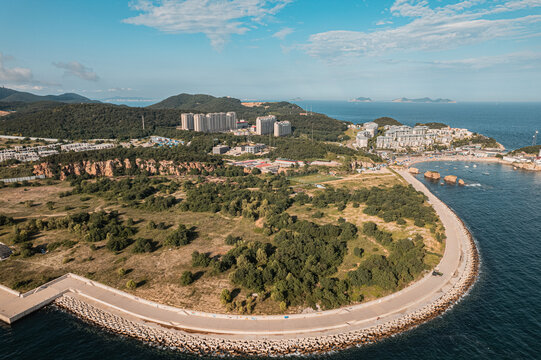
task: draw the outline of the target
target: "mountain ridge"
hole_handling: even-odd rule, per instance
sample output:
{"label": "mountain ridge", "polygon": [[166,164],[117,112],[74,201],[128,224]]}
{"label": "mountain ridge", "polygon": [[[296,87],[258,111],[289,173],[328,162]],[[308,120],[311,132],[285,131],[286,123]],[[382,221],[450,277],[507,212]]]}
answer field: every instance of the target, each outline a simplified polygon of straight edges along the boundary
{"label": "mountain ridge", "polygon": [[75,103],[99,103],[99,101],[90,99],[78,94],[74,93],[66,93],[58,95],[37,95],[32,93],[19,91],[3,87],[0,87],[0,102],[13,102],[32,103],[44,101],[50,101],[70,104]]}

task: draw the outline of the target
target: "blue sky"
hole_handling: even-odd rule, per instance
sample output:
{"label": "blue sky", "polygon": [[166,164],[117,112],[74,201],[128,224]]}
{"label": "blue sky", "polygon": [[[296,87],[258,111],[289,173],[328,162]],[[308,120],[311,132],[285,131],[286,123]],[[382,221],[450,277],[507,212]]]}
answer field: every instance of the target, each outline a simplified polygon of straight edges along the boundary
{"label": "blue sky", "polygon": [[291,98],[342,100],[360,96],[381,100],[389,100],[399,97],[439,97],[467,101],[541,101],[541,0],[468,0],[464,1],[424,0],[366,1],[358,0],[78,0],[0,0],[0,85],[41,94],[50,93],[76,92],[95,99],[115,97],[140,97],[159,99],[178,93],[204,93],[248,99],[272,99],[287,100]]}

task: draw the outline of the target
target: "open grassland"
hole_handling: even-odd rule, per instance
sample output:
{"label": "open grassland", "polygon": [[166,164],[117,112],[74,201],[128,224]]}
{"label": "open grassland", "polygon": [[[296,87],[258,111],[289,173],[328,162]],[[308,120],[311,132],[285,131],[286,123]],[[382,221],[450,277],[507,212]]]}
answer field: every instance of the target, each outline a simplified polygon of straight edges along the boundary
{"label": "open grassland", "polygon": [[288,177],[288,178],[292,183],[293,184],[316,184],[328,182],[333,181],[339,180],[342,178],[331,175],[317,173],[315,174],[306,175],[300,176],[296,176]]}

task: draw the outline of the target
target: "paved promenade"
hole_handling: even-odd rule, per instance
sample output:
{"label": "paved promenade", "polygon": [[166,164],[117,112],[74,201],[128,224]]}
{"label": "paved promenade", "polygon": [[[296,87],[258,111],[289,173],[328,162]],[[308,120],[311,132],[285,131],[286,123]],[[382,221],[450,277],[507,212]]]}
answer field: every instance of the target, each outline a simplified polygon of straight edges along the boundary
{"label": "paved promenade", "polygon": [[395,320],[418,311],[442,297],[466,276],[467,264],[471,255],[464,249],[469,249],[470,241],[468,234],[461,221],[436,197],[420,182],[404,170],[398,170],[401,175],[418,190],[424,192],[445,226],[447,236],[445,253],[438,267],[443,276],[433,276],[429,273],[422,279],[397,293],[366,303],[333,310],[307,314],[264,316],[247,316],[204,313],[171,307],[144,300],[129,294],[72,274],[68,274],[26,294],[19,294],[0,287],[0,320],[10,323],[63,295],[67,295],[83,301],[105,311],[133,321],[188,332],[236,339],[262,337],[275,339],[337,334],[364,329]]}

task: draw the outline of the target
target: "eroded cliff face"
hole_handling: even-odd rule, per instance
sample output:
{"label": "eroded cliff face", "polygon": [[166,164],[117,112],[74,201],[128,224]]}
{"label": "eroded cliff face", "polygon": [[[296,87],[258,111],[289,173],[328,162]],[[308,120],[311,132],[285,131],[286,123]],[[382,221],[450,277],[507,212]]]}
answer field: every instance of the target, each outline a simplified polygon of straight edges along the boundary
{"label": "eroded cliff face", "polygon": [[85,161],[74,163],[64,164],[60,164],[59,169],[54,169],[50,163],[44,162],[34,165],[33,173],[36,175],[44,175],[49,178],[54,177],[57,173],[62,181],[72,174],[78,176],[86,174],[94,176],[101,176],[110,177],[114,176],[116,170],[128,170],[134,168],[153,175],[179,175],[193,169],[212,171],[216,168],[213,166],[195,162],[175,163],[174,161],[164,160],[158,162],[152,159],[149,160],[137,159],[133,162],[128,159],[113,159],[115,160],[97,161]]}

